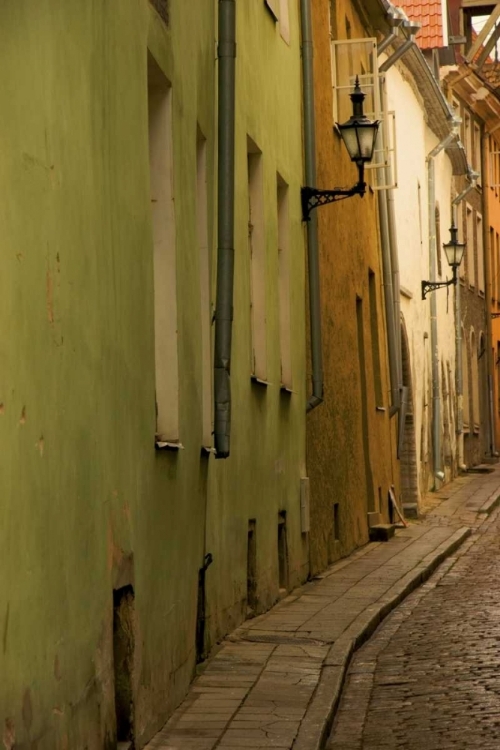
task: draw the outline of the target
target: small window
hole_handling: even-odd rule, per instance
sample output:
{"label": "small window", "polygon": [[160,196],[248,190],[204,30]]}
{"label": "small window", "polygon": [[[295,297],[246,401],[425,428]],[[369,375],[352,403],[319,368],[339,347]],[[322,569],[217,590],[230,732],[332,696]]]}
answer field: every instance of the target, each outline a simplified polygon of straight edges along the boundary
{"label": "small window", "polygon": [[469,285],[474,288],[476,283],[475,274],[475,247],[473,211],[471,207],[467,204],[466,209],[466,259],[466,268]]}
{"label": "small window", "polygon": [[200,273],[201,332],[202,388],[202,445],[206,450],[212,446],[212,367],[211,342],[211,276],[210,247],[208,231],[207,176],[207,141],[198,127],[197,140],[197,229],[199,253]]}
{"label": "small window", "polygon": [[470,114],[466,110],[464,113],[464,144],[468,161],[472,163],[473,159],[472,140],[472,130]]}
{"label": "small window", "polygon": [[176,266],[176,237],[173,180],[172,105],[171,86],[153,57],[148,53],[149,154],[150,158],[150,191],[153,243],[156,398],[156,447],[174,447],[179,442],[178,407],[179,381],[178,372],[178,340]]}
{"label": "small window", "polygon": [[284,389],[291,390],[292,386],[291,347],[290,292],[290,238],[289,215],[289,193],[288,186],[281,176],[277,173],[277,209],[278,231],[278,278],[279,312],[280,355],[281,373],[281,384]]}
{"label": "small window", "polygon": [[377,296],[376,281],[376,277],[374,272],[369,269],[369,294],[370,316],[371,338],[372,360],[374,385],[376,406],[383,406],[383,393],[381,375],[380,342],[379,341]]}
{"label": "small window", "polygon": [[482,181],[481,178],[481,165],[482,167],[481,158],[481,130],[479,126],[474,122],[474,168],[479,175],[477,183],[480,185]]}
{"label": "small window", "polygon": [[477,253],[478,275],[478,290],[481,295],[484,295],[485,291],[484,255],[483,228],[482,216],[476,213],[476,241]]}
{"label": "small window", "polygon": [[470,401],[469,384],[468,361],[468,352],[467,341],[464,330],[462,330],[462,375],[463,397],[463,430],[467,433],[469,432],[470,418]]}
{"label": "small window", "polygon": [[264,220],[263,175],[262,154],[254,142],[248,137],[247,153],[248,171],[248,245],[250,260],[250,302],[251,324],[251,375],[255,380],[265,383],[267,379],[267,344],[266,305],[266,238]]}

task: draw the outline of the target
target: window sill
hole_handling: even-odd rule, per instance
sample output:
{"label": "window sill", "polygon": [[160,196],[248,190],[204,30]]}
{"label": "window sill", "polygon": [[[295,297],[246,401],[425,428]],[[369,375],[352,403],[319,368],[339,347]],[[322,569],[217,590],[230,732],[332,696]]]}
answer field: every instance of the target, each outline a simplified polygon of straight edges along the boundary
{"label": "window sill", "polygon": [[280,392],[290,395],[294,394],[296,392],[291,388],[293,387],[283,384],[281,384],[280,387]]}
{"label": "window sill", "polygon": [[216,452],[214,447],[202,445],[201,450],[201,455],[207,458],[212,454],[216,455],[215,454]]}
{"label": "window sill", "polygon": [[185,448],[179,441],[168,441],[164,440],[159,437],[155,437],[155,449],[161,451],[172,451],[176,452]]}
{"label": "window sill", "polygon": [[376,406],[375,409],[377,412],[384,413],[386,412],[386,408],[382,406]]}
{"label": "window sill", "polygon": [[272,384],[269,381],[265,380],[254,375],[251,375],[251,382],[256,385],[267,387],[268,386]]}

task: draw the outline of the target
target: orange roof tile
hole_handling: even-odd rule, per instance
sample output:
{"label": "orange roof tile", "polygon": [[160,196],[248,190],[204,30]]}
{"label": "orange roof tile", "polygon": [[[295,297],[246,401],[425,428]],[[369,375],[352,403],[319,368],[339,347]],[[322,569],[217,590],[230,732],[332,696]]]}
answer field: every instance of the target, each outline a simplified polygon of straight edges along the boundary
{"label": "orange roof tile", "polygon": [[442,7],[440,2],[434,2],[426,0],[398,0],[397,5],[403,9],[410,20],[422,23],[422,27],[416,38],[416,42],[421,49],[429,49],[443,47],[445,43],[443,37]]}

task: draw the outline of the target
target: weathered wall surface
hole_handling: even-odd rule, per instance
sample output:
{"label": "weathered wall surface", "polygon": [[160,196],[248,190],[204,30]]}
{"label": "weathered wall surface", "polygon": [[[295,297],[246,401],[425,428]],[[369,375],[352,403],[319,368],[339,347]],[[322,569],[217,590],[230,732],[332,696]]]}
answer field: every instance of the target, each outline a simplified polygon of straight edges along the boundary
{"label": "weathered wall surface", "polygon": [[[5,328],[0,386],[0,440],[3,448],[0,494],[0,630],[0,724],[6,748],[35,746],[40,750],[116,747],[113,660],[113,589],[133,586],[135,642],[132,679],[137,745],[142,746],[182,698],[194,670],[199,568],[207,551],[215,558],[207,574],[207,647],[246,615],[248,518],[258,519],[257,565],[260,606],[267,607],[278,595],[277,513],[286,510],[290,587],[307,574],[307,552],[299,523],[299,480],[305,464],[304,258],[299,199],[301,173],[299,45],[297,11],[291,10],[291,46],[286,46],[262,4],[238,4],[237,213],[232,456],[226,463],[199,456],[202,442],[199,259],[196,232],[196,132],[198,123],[207,139],[209,238],[214,256],[214,241],[215,3],[195,7],[180,0],[171,0],[169,29],[144,1],[126,0],[77,4],[54,0],[32,4],[22,0],[4,3],[0,11],[0,60],[7,77],[0,93],[2,155],[0,160],[2,273],[0,302]],[[155,452],[154,289],[148,146],[147,47],[172,85],[174,192],[177,244],[180,439],[183,451]],[[246,132],[259,142],[264,155],[267,237],[269,387],[250,383],[246,168]],[[276,168],[290,183],[292,352],[294,393],[281,393],[276,348]]]}
{"label": "weathered wall surface", "polygon": [[[490,168],[489,177],[489,185],[487,194],[489,223],[488,230],[488,247],[490,262],[491,305],[490,310],[492,314],[498,314],[500,310],[500,189],[499,182],[500,178],[499,167],[500,162],[498,152],[499,146],[491,135],[486,142],[487,153],[485,161]],[[492,375],[493,397],[493,408],[495,439],[495,447],[497,451],[500,443],[500,317],[492,318],[492,342],[491,340],[493,370]]]}
{"label": "weathered wall surface", "polygon": [[[207,551],[217,550],[216,560],[207,573],[207,614],[211,645],[247,615],[247,537],[249,519],[255,519],[257,556],[257,611],[267,609],[278,597],[278,512],[286,511],[289,564],[289,587],[295,586],[308,575],[307,537],[300,532],[300,477],[305,475],[305,254],[300,205],[300,188],[303,182],[301,126],[300,39],[298,3],[290,3],[290,25],[289,44],[281,37],[280,28],[263,3],[237,3],[235,270],[232,379],[233,397],[232,453],[230,460],[211,465],[207,535]],[[248,203],[247,138],[261,151],[265,241],[265,276],[267,385],[251,381],[251,291]],[[281,389],[278,300],[277,171],[288,185],[289,198],[291,353],[293,380],[292,394]]]}
{"label": "weathered wall surface", "polygon": [[[394,193],[400,265],[401,295],[401,310],[407,337],[413,399],[411,404],[414,431],[413,448],[418,478],[414,499],[418,504],[422,496],[435,486],[433,460],[432,426],[433,412],[430,294],[424,302],[421,298],[421,279],[431,279],[429,260],[429,191],[426,157],[437,144],[437,138],[426,124],[422,100],[406,69],[399,63],[387,72],[388,107],[396,112],[396,143],[398,159],[398,186]],[[455,348],[453,292],[445,289],[430,293],[436,294],[438,331],[437,341],[441,411],[440,429],[441,435],[441,465],[448,480],[456,471],[456,452],[454,423],[455,385],[454,374]],[[449,158],[442,151],[435,159],[435,197],[440,219],[440,231],[436,241],[437,252],[441,252],[441,275],[436,275],[439,282],[449,276],[450,272],[440,245],[449,239],[452,172]]]}
{"label": "weathered wall surface", "polygon": [[[383,518],[388,519],[387,497],[390,484],[398,484],[398,467],[395,459],[394,426],[389,420],[389,389],[376,197],[369,189],[363,200],[357,197],[318,209],[320,244],[321,292],[325,401],[307,417],[307,467],[311,482],[311,570],[316,572],[368,540],[367,511],[382,510]],[[357,172],[333,127],[330,51],[330,3],[325,0],[313,0],[315,93],[318,187],[350,186],[357,180]],[[340,0],[332,5],[332,30],[335,38],[346,39],[348,34],[346,19],[353,39],[367,36],[352,4]],[[370,313],[369,272],[374,273],[376,319]],[[381,380],[381,404],[376,398],[375,377]],[[334,528],[334,504],[338,504],[338,529]],[[379,358],[372,356],[376,337],[379,342]]]}

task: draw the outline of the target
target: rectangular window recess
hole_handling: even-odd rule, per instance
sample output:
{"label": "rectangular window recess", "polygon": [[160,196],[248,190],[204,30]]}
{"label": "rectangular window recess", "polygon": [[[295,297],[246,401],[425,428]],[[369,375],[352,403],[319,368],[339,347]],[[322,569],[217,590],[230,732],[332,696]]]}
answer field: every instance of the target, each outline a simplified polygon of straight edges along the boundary
{"label": "rectangular window recess", "polygon": [[272,383],[266,380],[260,378],[254,375],[251,376],[251,381],[256,384],[264,386],[268,386],[273,385]]}
{"label": "rectangular window recess", "polygon": [[155,437],[155,446],[157,450],[167,450],[174,451],[183,450],[184,446],[178,441],[166,441],[159,437]]}

